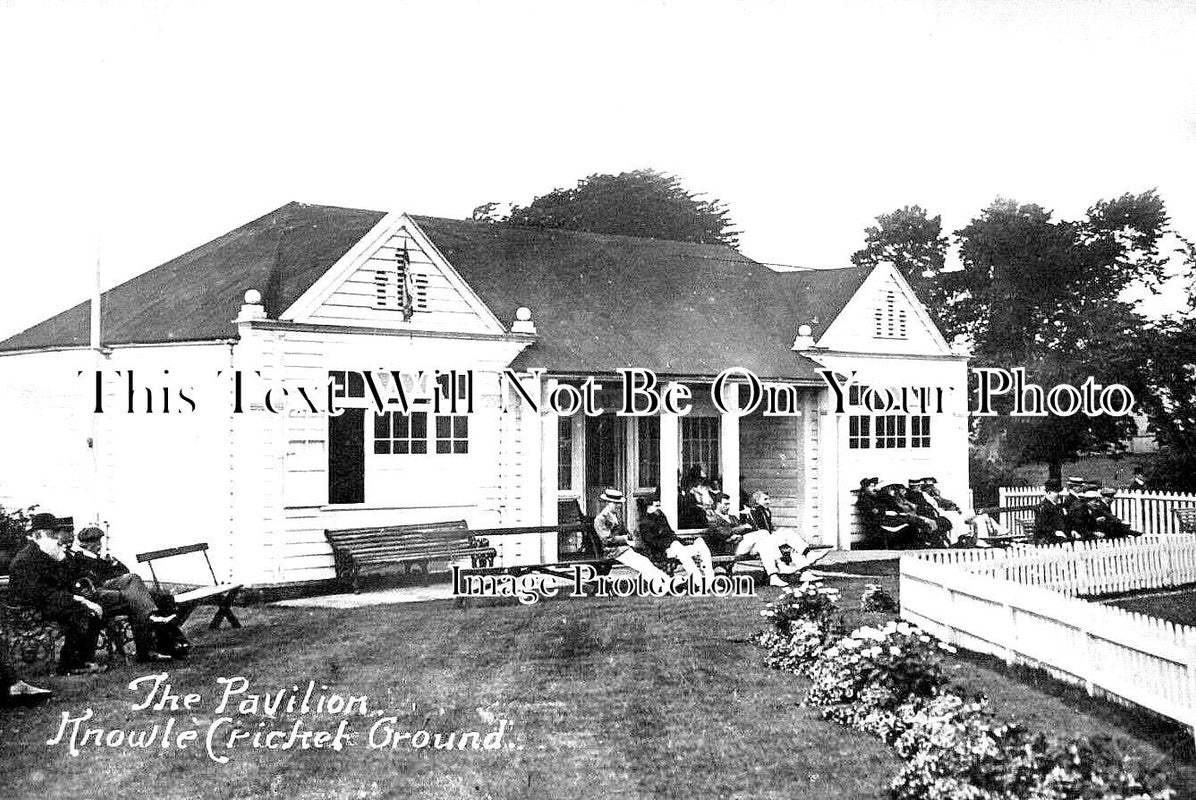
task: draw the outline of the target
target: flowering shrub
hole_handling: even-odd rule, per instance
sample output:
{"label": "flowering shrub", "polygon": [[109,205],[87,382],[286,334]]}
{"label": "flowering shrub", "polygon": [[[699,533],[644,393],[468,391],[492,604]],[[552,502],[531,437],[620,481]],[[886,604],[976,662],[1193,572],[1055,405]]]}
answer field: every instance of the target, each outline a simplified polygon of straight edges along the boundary
{"label": "flowering shrub", "polygon": [[891,622],[882,628],[862,627],[825,650],[822,657],[811,671],[814,682],[806,699],[807,704],[824,707],[824,716],[854,727],[895,732],[898,726],[892,715],[900,705],[913,699],[931,697],[947,681],[938,652],[939,647],[954,649],[942,644],[936,645],[931,637],[906,622]]}
{"label": "flowering shrub", "polygon": [[[822,716],[872,734],[892,745],[906,765],[890,786],[893,800],[1168,800],[1175,795],[1160,773],[1137,774],[1107,738],[1062,740],[1031,733],[1021,726],[1001,722],[989,711],[987,698],[966,699],[945,690],[946,678],[940,651],[956,651],[906,622],[891,621],[882,627],[862,627],[847,635],[833,618],[838,593],[815,582],[787,592],[760,613],[773,622],[773,629],[758,634],[754,641],[767,650],[766,664],[804,675],[814,680],[805,702],[822,708]],[[877,586],[869,584],[861,601],[861,611],[878,611],[893,598]]]}
{"label": "flowering shrub", "polygon": [[907,764],[891,785],[891,796],[897,800],[1070,800],[1165,800],[1173,795],[1160,775],[1150,772],[1139,778],[1107,737],[1060,740],[1028,732],[1024,727],[999,723],[987,709],[987,699],[967,700],[946,692],[924,704],[911,716],[907,729],[895,741],[895,749]]}
{"label": "flowering shrub", "polygon": [[826,625],[806,620],[799,620],[790,624],[790,634],[784,635],[774,632],[765,632],[758,637],[757,642],[768,651],[764,663],[773,668],[809,676],[827,644],[828,633]]}
{"label": "flowering shrub", "polygon": [[798,588],[786,587],[776,601],[767,604],[761,615],[771,621],[778,633],[789,636],[794,622],[803,621],[814,623],[825,629],[837,608],[839,590],[824,587],[820,581],[803,582]]}
{"label": "flowering shrub", "polygon": [[896,613],[900,608],[892,595],[877,584],[866,584],[860,600],[860,611],[866,612]]}

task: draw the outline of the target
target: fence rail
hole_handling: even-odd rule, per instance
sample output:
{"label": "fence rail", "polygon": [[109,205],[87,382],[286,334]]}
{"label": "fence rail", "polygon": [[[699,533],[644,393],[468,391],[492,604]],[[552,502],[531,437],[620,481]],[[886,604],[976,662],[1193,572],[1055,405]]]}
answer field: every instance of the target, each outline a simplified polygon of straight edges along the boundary
{"label": "fence rail", "polygon": [[916,557],[901,558],[900,591],[903,618],[953,644],[1004,658],[1006,662],[1044,667],[1059,678],[1084,686],[1090,694],[1101,694],[1146,707],[1189,726],[1196,726],[1196,629],[1064,595],[1044,586],[1028,585],[1016,580],[973,572],[964,564],[939,563]]}
{"label": "fence rail", "polygon": [[1041,547],[1016,546],[1007,550],[944,550],[919,553],[916,557],[938,563],[960,566],[976,575],[987,575],[1013,580],[1021,584],[1045,587],[1067,595],[1096,595],[1196,583],[1196,538],[1188,535],[1145,535],[1135,539],[1073,542]]}
{"label": "fence rail", "polygon": [[[1175,513],[1175,509],[1196,508],[1196,495],[1183,493],[1126,491],[1120,493],[1114,498],[1112,509],[1115,514],[1133,529],[1149,534],[1173,534],[1181,532]],[[1000,487],[998,493],[1000,506],[1027,506],[1027,509],[1009,513],[1008,521],[1015,519],[1033,519],[1033,506],[1043,499],[1044,493],[1042,486],[1025,486],[1021,487]]]}

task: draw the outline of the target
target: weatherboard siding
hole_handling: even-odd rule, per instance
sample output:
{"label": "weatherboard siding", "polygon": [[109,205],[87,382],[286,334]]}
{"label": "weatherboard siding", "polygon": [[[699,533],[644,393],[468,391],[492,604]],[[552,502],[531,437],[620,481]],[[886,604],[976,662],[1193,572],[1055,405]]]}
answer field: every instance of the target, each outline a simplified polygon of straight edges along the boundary
{"label": "weatherboard siding", "polygon": [[[375,250],[320,306],[306,321],[319,324],[392,328],[398,330],[417,330],[472,332],[490,331],[487,321],[480,316],[464,294],[404,229],[400,229]],[[426,297],[426,306],[415,312],[409,320],[404,320],[401,308],[379,308],[377,304],[377,286],[375,279],[378,272],[395,273],[398,256],[405,244],[409,259],[409,270],[420,276],[427,289],[420,294]]]}
{"label": "weatherboard siding", "polygon": [[[473,369],[475,412],[469,415],[469,452],[465,454],[374,454],[374,414],[371,407],[365,413],[365,503],[358,505],[328,505],[328,418],[319,414],[279,415],[281,436],[274,446],[273,465],[264,464],[261,470],[278,473],[280,523],[276,526],[268,513],[261,514],[261,571],[264,582],[292,582],[333,578],[333,559],[324,533],[326,529],[419,523],[463,519],[473,528],[525,524],[526,489],[517,484],[528,472],[517,435],[505,450],[501,438],[504,423],[499,394],[499,373],[518,352],[518,346],[503,342],[436,339],[374,334],[286,331],[278,333],[276,373],[290,384],[321,388],[330,371],[394,370],[407,373]],[[263,347],[256,356],[273,364],[273,351]],[[504,490],[503,480],[513,481],[509,492]]]}

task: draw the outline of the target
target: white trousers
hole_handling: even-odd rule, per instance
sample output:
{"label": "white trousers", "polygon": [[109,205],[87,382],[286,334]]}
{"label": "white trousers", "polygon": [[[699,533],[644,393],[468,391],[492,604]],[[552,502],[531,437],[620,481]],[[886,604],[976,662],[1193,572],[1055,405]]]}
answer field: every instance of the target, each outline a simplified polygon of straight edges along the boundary
{"label": "white trousers", "polygon": [[686,545],[679,541],[674,541],[666,551],[666,555],[677,560],[684,568],[688,576],[694,578],[703,577],[708,583],[712,581],[714,576],[710,551],[706,543],[702,538],[698,536],[692,544]]}
{"label": "white trousers", "polygon": [[615,557],[616,561],[635,570],[649,580],[655,580],[659,578],[663,583],[668,584],[669,576],[653,564],[650,559],[632,549],[628,548],[625,552]]}

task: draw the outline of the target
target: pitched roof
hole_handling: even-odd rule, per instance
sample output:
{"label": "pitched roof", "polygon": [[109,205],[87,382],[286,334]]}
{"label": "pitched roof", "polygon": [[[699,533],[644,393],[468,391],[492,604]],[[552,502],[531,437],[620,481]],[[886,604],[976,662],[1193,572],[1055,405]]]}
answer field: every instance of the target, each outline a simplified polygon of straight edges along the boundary
{"label": "pitched roof", "polygon": [[[814,379],[815,364],[789,350],[799,324],[810,324],[818,338],[870,274],[868,267],[777,273],[728,247],[561,230],[528,229],[431,217],[412,218],[500,320],[510,322],[519,306],[530,307],[540,336],[515,362],[520,369],[541,366],[555,372],[583,374],[610,372],[622,367],[644,367],[665,375],[713,375],[732,365],[750,369],[762,378]],[[235,318],[246,287],[260,288],[268,318],[277,318],[385,215],[381,212],[291,203],[104,293],[103,310],[104,344],[210,340],[235,337]],[[0,351],[88,344],[89,303],[85,302],[0,343]]]}
{"label": "pitched roof", "polygon": [[[103,341],[106,345],[223,339],[236,337],[235,319],[247,288],[259,289],[267,315],[273,318],[288,307],[385,215],[380,212],[303,204],[292,202],[105,292],[101,304]],[[90,300],[0,342],[0,351],[88,345],[90,333]]]}
{"label": "pitched roof", "polygon": [[539,339],[515,361],[516,368],[544,367],[553,372],[584,374],[610,372],[623,367],[644,367],[666,375],[714,375],[731,366],[743,367],[763,378],[815,379],[816,364],[790,350],[799,325],[810,324],[816,338],[822,334],[871,272],[870,268],[777,272],[746,257],[729,247],[560,230],[530,229],[430,217],[412,218],[500,320],[511,321],[520,305],[531,309]]}

